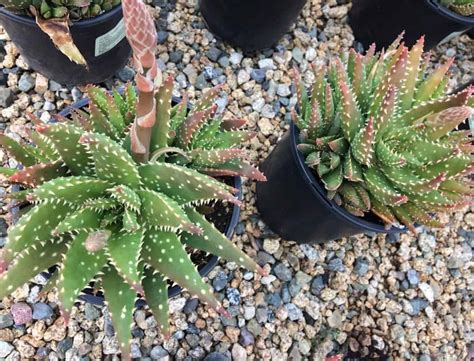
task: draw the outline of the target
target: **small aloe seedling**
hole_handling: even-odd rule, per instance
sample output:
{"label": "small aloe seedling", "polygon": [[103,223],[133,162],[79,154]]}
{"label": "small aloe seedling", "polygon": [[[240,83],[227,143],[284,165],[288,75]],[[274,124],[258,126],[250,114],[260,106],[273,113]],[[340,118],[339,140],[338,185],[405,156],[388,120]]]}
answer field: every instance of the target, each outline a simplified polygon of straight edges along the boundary
{"label": "small aloe seedling", "polygon": [[[202,111],[208,109],[207,103],[197,107],[174,128],[170,126],[172,111],[170,106],[171,88],[170,79],[155,89],[161,78],[155,60],[156,32],[153,21],[141,0],[125,0],[124,15],[128,39],[133,47],[137,78],[138,97],[129,85],[123,95],[116,92],[110,95],[90,87],[89,94],[97,100],[90,105],[90,116],[79,110],[73,111],[72,122],[61,118],[58,123],[44,124],[34,118],[35,128],[30,134],[33,145],[19,143],[4,135],[0,135],[0,144],[24,166],[22,170],[0,169],[10,182],[22,185],[26,189],[11,196],[35,204],[9,229],[8,240],[0,256],[0,298],[7,295],[39,273],[54,265],[60,266],[46,287],[57,287],[61,313],[67,320],[78,294],[93,280],[102,287],[122,351],[122,359],[130,358],[131,327],[137,294],[145,298],[164,334],[168,334],[168,280],[175,282],[220,312],[227,314],[201,277],[185,248],[190,248],[213,254],[260,273],[265,273],[257,264],[230,241],[196,210],[196,206],[213,200],[241,204],[235,195],[236,190],[199,171],[223,174],[242,174],[240,163],[218,152],[242,137],[239,132],[226,132],[225,128],[235,126],[234,122],[215,122],[212,134],[216,143],[206,148]],[[172,137],[182,151],[183,161],[170,162],[169,151]],[[226,163],[227,159],[237,162],[234,169]]]}
{"label": "small aloe seedling", "polygon": [[469,204],[473,194],[470,181],[463,177],[474,170],[473,149],[469,132],[453,130],[471,115],[474,110],[466,104],[472,100],[472,88],[451,96],[445,96],[452,59],[431,73],[426,72],[428,59],[423,53],[423,38],[410,50],[400,44],[400,37],[387,51],[376,54],[374,45],[364,56],[351,50],[348,55],[334,60],[328,67],[314,68],[315,83],[308,95],[297,71],[295,78],[300,114],[293,113],[294,120],[301,131],[299,148],[305,155],[307,164],[316,172],[327,190],[328,196],[356,216],[361,216],[370,211],[379,216],[388,226],[401,222],[414,231],[413,223],[438,227],[442,225],[434,216],[435,212],[452,210]]}

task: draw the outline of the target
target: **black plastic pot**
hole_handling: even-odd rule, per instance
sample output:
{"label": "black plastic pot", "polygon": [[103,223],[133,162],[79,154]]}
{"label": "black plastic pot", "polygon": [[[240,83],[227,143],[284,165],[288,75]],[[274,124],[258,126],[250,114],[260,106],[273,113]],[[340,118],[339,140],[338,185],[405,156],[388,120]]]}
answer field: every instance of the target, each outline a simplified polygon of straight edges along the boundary
{"label": "black plastic pot", "polygon": [[88,64],[88,69],[72,62],[56,48],[48,36],[40,30],[33,18],[16,15],[0,7],[0,21],[26,61],[32,69],[61,84],[68,85],[77,85],[93,83],[99,83],[107,79],[126,65],[131,53],[131,49],[125,37],[122,16],[122,7],[118,6],[109,11],[94,18],[75,22],[70,27],[71,33],[76,45],[85,58]]}
{"label": "black plastic pot", "polygon": [[224,40],[247,51],[261,50],[275,45],[279,40],[289,29],[296,20],[307,0],[200,0],[200,9],[206,24],[210,31]]}
{"label": "black plastic pot", "polygon": [[[236,205],[233,205],[232,210],[232,214],[224,232],[227,238],[231,239],[233,235],[240,216],[240,207]],[[104,305],[104,296],[93,294],[92,289],[86,288],[78,298],[86,302],[100,306]],[[203,277],[207,276],[211,270],[215,268],[219,261],[218,257],[213,255],[209,258],[208,262],[198,269],[199,273]],[[85,98],[75,103],[61,112],[60,115],[66,117],[70,115],[71,108],[75,108],[79,109],[87,106],[89,102],[89,99]],[[168,297],[171,298],[178,295],[182,292],[182,288],[178,284],[168,289]],[[233,187],[238,189],[237,197],[242,200],[242,186],[240,177],[234,177],[234,182]],[[136,303],[136,307],[142,307],[146,302],[142,299],[138,299]],[[173,105],[180,103],[180,99],[173,97]],[[45,276],[50,277],[50,273],[44,273]]]}
{"label": "black plastic pot", "polygon": [[436,0],[353,0],[349,18],[349,22],[353,30],[356,40],[362,43],[364,48],[368,48],[372,43],[376,43],[379,48],[388,47],[401,32],[405,31],[405,43],[411,47],[422,35],[425,35],[425,49],[429,50],[444,41],[474,27],[474,17],[468,17],[460,15],[444,7]]}
{"label": "black plastic pot", "polygon": [[267,177],[267,182],[258,182],[257,187],[257,206],[265,223],[274,231],[285,239],[301,243],[321,243],[357,234],[370,232],[383,233],[401,233],[403,229],[394,228],[387,230],[381,222],[374,216],[369,215],[362,219],[349,213],[327,198],[326,191],[320,182],[314,176],[311,170],[306,166],[303,155],[297,148],[299,131],[292,123],[290,129],[279,142],[271,153],[261,166],[261,169]]}

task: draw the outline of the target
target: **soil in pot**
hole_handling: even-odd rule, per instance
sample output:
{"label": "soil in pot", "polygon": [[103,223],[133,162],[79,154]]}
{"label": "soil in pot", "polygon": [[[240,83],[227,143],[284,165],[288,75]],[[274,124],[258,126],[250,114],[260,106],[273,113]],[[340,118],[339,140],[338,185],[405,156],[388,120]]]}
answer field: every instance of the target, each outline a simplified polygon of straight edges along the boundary
{"label": "soil in pot", "polygon": [[16,15],[0,7],[0,21],[26,61],[32,69],[63,85],[79,85],[91,83],[99,83],[109,78],[126,65],[131,53],[131,49],[125,37],[121,6],[117,6],[111,10],[94,18],[74,22],[70,29],[71,33],[76,45],[84,56],[88,64],[88,68],[72,62],[56,48],[48,36],[40,30],[33,18]]}
{"label": "soil in pot", "polygon": [[444,7],[436,0],[354,0],[349,16],[349,22],[353,30],[355,38],[367,49],[372,43],[376,43],[379,48],[387,48],[400,33],[405,32],[404,40],[407,46],[413,46],[421,36],[425,34],[425,49],[429,50],[442,42],[460,34],[474,26],[474,17],[462,16]]}
{"label": "soil in pot", "polygon": [[297,148],[299,131],[293,123],[289,130],[261,166],[268,180],[257,184],[257,206],[266,224],[274,231],[285,239],[302,243],[321,243],[357,234],[370,232],[381,233],[401,233],[402,229],[392,228],[389,231],[375,215],[369,214],[363,218],[354,216],[327,198],[325,188],[305,163],[303,154]]}
{"label": "soil in pot", "polygon": [[206,24],[211,32],[232,44],[241,48],[245,51],[253,51],[268,48],[276,44],[279,40],[289,29],[296,20],[307,0],[200,0],[200,9]]}

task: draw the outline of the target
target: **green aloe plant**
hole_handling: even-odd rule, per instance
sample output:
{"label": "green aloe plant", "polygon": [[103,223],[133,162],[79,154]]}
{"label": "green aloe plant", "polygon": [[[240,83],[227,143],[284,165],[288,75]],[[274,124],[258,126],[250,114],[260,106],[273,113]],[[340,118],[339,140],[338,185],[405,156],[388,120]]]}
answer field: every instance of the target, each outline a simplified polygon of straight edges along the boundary
{"label": "green aloe plant", "polygon": [[211,118],[211,93],[196,104],[191,113],[186,115],[184,103],[173,109],[171,105],[172,82],[170,78],[163,82],[155,61],[156,32],[152,18],[140,0],[125,0],[124,8],[127,36],[132,46],[137,70],[137,95],[130,85],[122,95],[117,92],[109,94],[90,86],[88,93],[92,99],[88,114],[80,110],[74,111],[70,120],[60,118],[58,123],[45,124],[31,116],[36,128],[30,132],[31,143],[20,143],[4,135],[0,135],[0,143],[24,168],[20,170],[5,168],[0,169],[11,184],[19,184],[25,189],[10,196],[30,203],[17,223],[10,227],[7,242],[0,255],[0,298],[7,295],[42,271],[58,264],[59,268],[45,288],[57,287],[61,315],[67,320],[78,294],[92,281],[102,288],[122,351],[122,359],[130,358],[131,327],[135,302],[139,295],[146,300],[165,335],[169,334],[167,297],[168,279],[176,283],[223,314],[228,314],[214,296],[212,290],[201,278],[186,249],[194,249],[213,254],[265,275],[265,271],[230,241],[197,211],[197,206],[207,202],[220,201],[241,205],[235,194],[237,190],[203,173],[231,175],[260,173],[242,161],[241,153],[229,148],[248,137],[240,131],[226,131],[241,124],[240,120],[225,122]]}
{"label": "green aloe plant", "polygon": [[433,216],[436,211],[448,211],[468,204],[473,194],[470,181],[463,177],[474,169],[473,150],[469,131],[454,131],[455,127],[473,114],[473,109],[466,104],[472,100],[472,87],[451,97],[446,95],[451,60],[430,73],[427,69],[428,57],[423,54],[423,38],[410,50],[402,44],[399,38],[387,51],[376,54],[374,45],[364,56],[351,50],[348,55],[335,59],[328,67],[314,68],[315,82],[308,95],[297,71],[295,77],[299,109],[299,113],[293,112],[293,119],[301,131],[299,149],[304,153],[307,165],[313,169],[325,186],[328,196],[354,215],[363,217],[367,212],[375,212],[388,226],[401,222],[414,231],[413,223],[437,226],[442,224]]}
{"label": "green aloe plant", "polygon": [[473,16],[474,14],[474,0],[441,0],[441,4],[460,14],[460,15],[467,16]]}

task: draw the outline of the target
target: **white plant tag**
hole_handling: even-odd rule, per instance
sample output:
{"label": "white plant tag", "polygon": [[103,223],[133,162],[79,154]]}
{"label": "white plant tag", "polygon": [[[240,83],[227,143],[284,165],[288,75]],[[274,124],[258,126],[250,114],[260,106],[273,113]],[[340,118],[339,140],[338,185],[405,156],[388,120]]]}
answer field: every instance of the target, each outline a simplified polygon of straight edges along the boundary
{"label": "white plant tag", "polygon": [[125,28],[124,21],[122,18],[113,29],[97,38],[95,44],[95,58],[109,51],[117,45],[125,36]]}

